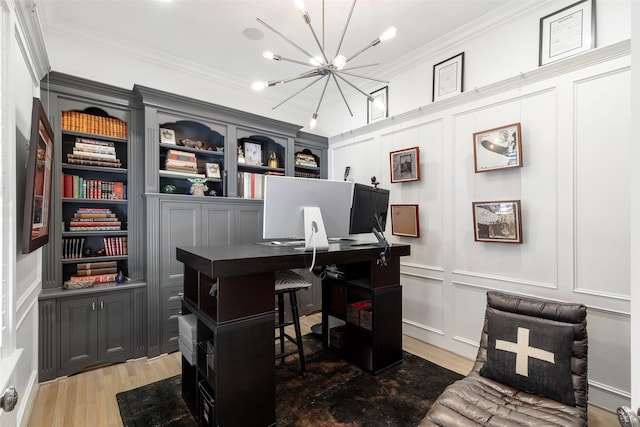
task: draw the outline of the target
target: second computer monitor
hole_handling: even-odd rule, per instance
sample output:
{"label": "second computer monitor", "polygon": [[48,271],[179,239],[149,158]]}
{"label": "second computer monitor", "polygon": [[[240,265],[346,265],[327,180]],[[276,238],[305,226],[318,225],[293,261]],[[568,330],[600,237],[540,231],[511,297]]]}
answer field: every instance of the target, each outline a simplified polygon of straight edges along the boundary
{"label": "second computer monitor", "polygon": [[350,217],[350,221],[349,234],[357,234],[372,233],[374,229],[380,232],[385,231],[389,201],[389,190],[356,183],[354,184],[352,205]]}

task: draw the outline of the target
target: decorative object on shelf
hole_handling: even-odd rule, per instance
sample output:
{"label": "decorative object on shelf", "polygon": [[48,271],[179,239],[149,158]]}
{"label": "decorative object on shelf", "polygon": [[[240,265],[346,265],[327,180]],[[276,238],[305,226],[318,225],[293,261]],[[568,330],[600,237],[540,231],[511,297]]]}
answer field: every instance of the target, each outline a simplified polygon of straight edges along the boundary
{"label": "decorative object on shelf", "polygon": [[164,184],[166,185],[162,185],[160,189],[162,193],[172,194],[176,194],[177,192],[177,187],[174,185],[168,184]]}
{"label": "decorative object on shelf", "polygon": [[83,253],[83,257],[91,257],[93,256],[93,252],[92,248],[88,247],[85,247]]}
{"label": "decorative object on shelf", "polygon": [[516,123],[492,129],[474,133],[473,135],[474,143],[474,158],[475,172],[485,172],[493,170],[509,168],[522,167],[521,127],[520,123]]}
{"label": "decorative object on shelf", "polygon": [[413,147],[411,148],[390,152],[391,183],[401,182],[417,181],[420,179],[419,154],[419,147]]}
{"label": "decorative object on shelf", "polygon": [[116,283],[121,284],[125,282],[126,280],[126,278],[122,271],[118,271],[118,272],[115,279]]}
{"label": "decorative object on shelf", "polygon": [[540,19],[539,66],[545,65],[595,48],[596,44],[596,17],[594,5],[594,0],[582,0],[546,16]]}
{"label": "decorative object on shelf", "polygon": [[452,97],[463,92],[464,60],[464,52],[463,52],[452,57],[433,66],[433,86],[432,101],[434,102]]}
{"label": "decorative object on shelf", "polygon": [[175,132],[173,129],[166,128],[160,128],[160,143],[172,144],[176,145]]}
{"label": "decorative object on shelf", "polygon": [[237,149],[237,163],[240,164],[245,164],[245,159],[243,151],[241,146],[238,146]]}
{"label": "decorative object on shelf", "polygon": [[80,289],[92,287],[94,286],[94,279],[81,279],[79,280],[68,280],[64,282],[63,287],[63,288],[68,290],[71,289]]}
{"label": "decorative object on shelf", "polygon": [[279,166],[279,161],[277,157],[277,154],[273,151],[270,153],[268,165],[271,168],[278,168]]}
{"label": "decorative object on shelf", "polygon": [[33,98],[31,122],[31,132],[27,155],[23,227],[22,253],[27,254],[41,247],[49,242],[49,227],[51,208],[51,197],[54,143],[53,132],[42,104],[38,98]]}
{"label": "decorative object on shelf", "polygon": [[376,100],[372,103],[367,101],[368,123],[369,123],[388,117],[388,85],[382,88],[370,93],[370,95]]}
{"label": "decorative object on shelf", "polygon": [[522,243],[521,208],[520,200],[510,200],[508,201],[499,201],[477,202],[472,202],[474,226],[474,233],[475,241],[481,242]]}
{"label": "decorative object on shelf", "polygon": [[205,166],[206,177],[209,178],[214,178],[218,179],[221,178],[220,167],[221,166],[217,163],[206,163]]}
{"label": "decorative object on shelf", "polygon": [[[390,27],[377,38],[372,41],[362,49],[349,57],[344,56],[340,51],[355,6],[356,0],[352,4],[334,57],[330,59],[327,55],[324,42],[321,43],[312,25],[310,16],[306,9],[302,0],[296,0],[296,4],[311,32],[321,53],[322,57],[314,57],[294,42],[263,21],[259,18],[256,19],[268,29],[281,37],[292,46],[302,52],[308,62],[286,58],[269,51],[263,53],[263,58],[279,61],[286,61],[309,67],[312,69],[302,73],[297,76],[287,79],[255,82],[252,87],[257,90],[301,79],[315,78],[310,83],[274,107],[275,109],[304,90],[323,79],[326,79],[319,101],[309,124],[310,129],[316,128],[318,113],[330,79],[333,80],[351,116],[353,114],[338,80],[344,82],[363,95],[372,103],[379,101],[359,88],[353,83],[345,78],[345,75],[389,84],[387,81],[352,72],[356,69],[370,67],[379,64],[352,65],[351,61],[370,48],[395,37],[397,31],[395,27]],[[324,40],[324,0],[322,4],[322,40]],[[385,108],[383,105],[378,108]]]}
{"label": "decorative object on shelf", "polygon": [[392,235],[412,237],[418,238],[420,236],[419,229],[419,206],[416,204],[390,204],[392,231]]}
{"label": "decorative object on shelf", "polygon": [[207,180],[206,178],[191,178],[187,179],[192,183],[190,190],[190,193],[194,196],[204,196],[206,191],[208,190],[208,186],[205,184]]}
{"label": "decorative object on shelf", "polygon": [[243,145],[244,149],[244,153],[246,164],[253,165],[263,165],[262,158],[262,145],[258,143],[253,142],[245,141]]}
{"label": "decorative object on shelf", "polygon": [[295,165],[298,166],[317,168],[318,166],[317,159],[315,155],[308,149],[301,150],[303,151],[295,153]]}
{"label": "decorative object on shelf", "polygon": [[187,138],[180,140],[181,145],[182,145],[188,148],[199,149],[203,149],[204,145],[202,141],[196,140],[195,141]]}

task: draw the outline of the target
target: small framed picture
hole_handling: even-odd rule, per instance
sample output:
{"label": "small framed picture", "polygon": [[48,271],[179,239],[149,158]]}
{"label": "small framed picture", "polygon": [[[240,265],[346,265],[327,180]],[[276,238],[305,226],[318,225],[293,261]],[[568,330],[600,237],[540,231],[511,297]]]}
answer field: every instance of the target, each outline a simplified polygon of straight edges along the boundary
{"label": "small framed picture", "polygon": [[367,99],[368,123],[369,123],[388,117],[388,85],[382,88],[370,93],[374,100],[373,102]]}
{"label": "small framed picture", "polygon": [[217,163],[206,163],[205,166],[206,177],[209,178],[217,178],[217,179],[221,178],[220,167],[221,166]]}
{"label": "small framed picture", "polygon": [[246,141],[244,144],[244,153],[245,163],[249,165],[263,165],[262,158],[262,147],[260,143]]}
{"label": "small framed picture", "polygon": [[521,123],[515,123],[479,132],[473,133],[474,151],[474,158],[475,172],[485,172],[498,169],[523,167],[522,158]]}
{"label": "small framed picture", "polygon": [[392,204],[390,207],[391,213],[392,235],[411,237],[419,238],[419,219],[418,212],[419,208],[417,204]]}
{"label": "small framed picture", "polygon": [[411,148],[390,152],[391,183],[399,182],[418,181],[420,178],[419,151],[419,147],[413,147]]}
{"label": "small framed picture", "polygon": [[176,145],[175,131],[173,129],[165,128],[160,128],[160,143],[163,143]]}
{"label": "small framed picture", "polygon": [[594,0],[582,0],[546,16],[540,19],[540,31],[539,62],[540,66],[556,61],[590,50],[596,46],[596,24]]}
{"label": "small framed picture", "polygon": [[516,243],[521,245],[522,241],[521,208],[520,200],[512,200],[508,201],[473,202],[472,205],[473,210],[474,232],[475,241],[480,242]]}
{"label": "small framed picture", "polygon": [[433,88],[432,101],[434,102],[452,97],[463,92],[464,56],[463,52],[433,66]]}

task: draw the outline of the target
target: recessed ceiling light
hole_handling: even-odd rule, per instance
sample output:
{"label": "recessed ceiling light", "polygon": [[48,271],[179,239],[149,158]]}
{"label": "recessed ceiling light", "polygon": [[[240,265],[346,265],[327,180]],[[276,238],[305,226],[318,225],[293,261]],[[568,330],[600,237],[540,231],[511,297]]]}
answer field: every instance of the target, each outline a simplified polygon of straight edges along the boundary
{"label": "recessed ceiling light", "polygon": [[244,30],[243,31],[243,35],[250,40],[254,40],[254,41],[263,39],[264,35],[264,34],[260,29],[252,27],[249,27]]}

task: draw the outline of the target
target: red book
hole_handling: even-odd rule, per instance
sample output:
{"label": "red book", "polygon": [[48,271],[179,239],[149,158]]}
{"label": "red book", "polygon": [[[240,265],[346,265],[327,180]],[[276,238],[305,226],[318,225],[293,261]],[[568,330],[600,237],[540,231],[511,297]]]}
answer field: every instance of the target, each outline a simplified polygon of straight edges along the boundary
{"label": "red book", "polygon": [[68,174],[63,174],[63,197],[68,198],[74,197],[73,196],[73,176]]}

